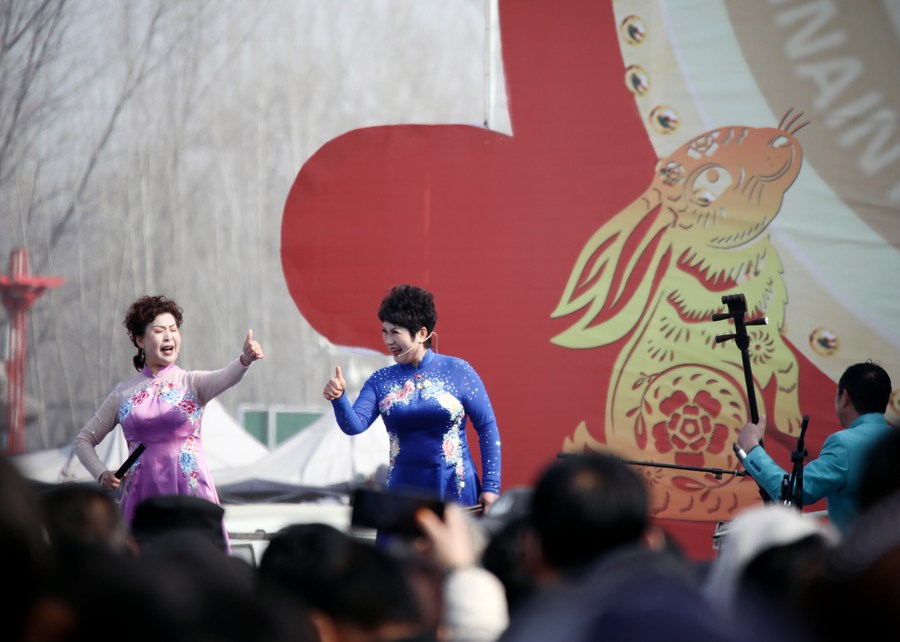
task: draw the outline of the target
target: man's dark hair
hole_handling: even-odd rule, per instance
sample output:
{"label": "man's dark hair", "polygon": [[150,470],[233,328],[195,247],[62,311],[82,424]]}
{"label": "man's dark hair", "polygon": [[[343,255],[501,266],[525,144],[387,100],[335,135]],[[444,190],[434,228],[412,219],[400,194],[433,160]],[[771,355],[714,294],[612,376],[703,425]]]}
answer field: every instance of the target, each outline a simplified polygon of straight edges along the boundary
{"label": "man's dark hair", "polygon": [[541,542],[542,552],[548,563],[565,572],[577,571],[607,552],[617,547],[637,542],[648,526],[649,503],[647,490],[639,476],[617,457],[599,453],[592,453],[558,461],[546,469],[538,480],[532,499],[532,525]]}
{"label": "man's dark hair", "polygon": [[850,365],[841,376],[838,383],[838,394],[846,390],[856,411],[861,414],[872,413],[884,413],[890,400],[892,388],[890,377],[886,371],[880,366],[871,361]]}

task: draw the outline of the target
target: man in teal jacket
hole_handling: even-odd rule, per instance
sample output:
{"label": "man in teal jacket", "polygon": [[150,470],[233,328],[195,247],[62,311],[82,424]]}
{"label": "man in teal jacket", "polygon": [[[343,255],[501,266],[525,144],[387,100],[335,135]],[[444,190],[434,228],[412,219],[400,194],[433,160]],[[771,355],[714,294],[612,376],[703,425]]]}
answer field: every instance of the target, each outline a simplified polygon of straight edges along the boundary
{"label": "man in teal jacket", "polygon": [[[857,494],[867,458],[873,445],[893,428],[887,423],[884,415],[891,396],[891,382],[886,370],[871,362],[852,364],[839,379],[835,403],[836,414],[843,429],[826,437],[818,458],[808,463],[803,470],[803,505],[813,504],[825,497],[830,522],[843,533],[848,530],[858,512]],[[739,432],[736,451],[749,475],[773,498],[780,498],[783,477],[787,474],[759,445],[765,432],[766,419],[763,415],[757,424],[747,423]]]}

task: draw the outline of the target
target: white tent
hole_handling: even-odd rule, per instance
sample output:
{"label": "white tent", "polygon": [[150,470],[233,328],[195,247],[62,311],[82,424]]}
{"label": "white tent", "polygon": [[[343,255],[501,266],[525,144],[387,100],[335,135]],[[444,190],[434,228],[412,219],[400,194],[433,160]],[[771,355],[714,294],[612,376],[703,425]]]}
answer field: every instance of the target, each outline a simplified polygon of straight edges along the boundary
{"label": "white tent", "polygon": [[[269,450],[240,426],[225,410],[217,400],[212,400],[206,406],[203,417],[203,437],[204,449],[210,470],[214,471],[249,465],[267,454]],[[93,481],[91,476],[73,453],[71,443],[61,447],[14,456],[9,458],[25,477],[39,482],[54,483],[77,481]],[[116,470],[128,456],[127,446],[121,427],[116,427],[97,447],[97,454],[110,470]]]}
{"label": "white tent", "polygon": [[248,466],[220,471],[214,476],[218,487],[252,480],[276,482],[311,487],[322,487],[356,481],[374,476],[381,469],[386,469],[389,459],[389,438],[380,416],[367,431],[355,436],[349,436],[341,432],[332,413],[327,411],[323,416],[291,438],[284,442],[269,454]]}
{"label": "white tent", "polygon": [[213,400],[207,404],[203,417],[203,442],[208,465],[211,471],[226,470],[235,467],[245,466],[259,460],[271,451],[245,430],[225,409],[218,401]]}

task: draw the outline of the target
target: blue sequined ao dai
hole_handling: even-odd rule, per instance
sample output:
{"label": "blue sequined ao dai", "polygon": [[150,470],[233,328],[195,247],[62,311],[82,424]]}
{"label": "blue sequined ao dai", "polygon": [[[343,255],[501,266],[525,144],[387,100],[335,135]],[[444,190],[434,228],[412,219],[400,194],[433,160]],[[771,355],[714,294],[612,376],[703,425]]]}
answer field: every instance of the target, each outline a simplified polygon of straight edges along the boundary
{"label": "blue sequined ao dai", "polygon": [[[386,488],[436,492],[444,501],[453,500],[465,505],[475,505],[482,490],[500,494],[501,446],[496,419],[483,383],[471,365],[459,358],[436,354],[429,349],[418,365],[396,364],[378,370],[366,381],[352,408],[346,394],[332,403],[341,431],[351,435],[363,432],[381,415],[390,438],[390,463]],[[483,480],[479,478],[466,439],[467,418],[471,421],[479,440],[482,463]]]}

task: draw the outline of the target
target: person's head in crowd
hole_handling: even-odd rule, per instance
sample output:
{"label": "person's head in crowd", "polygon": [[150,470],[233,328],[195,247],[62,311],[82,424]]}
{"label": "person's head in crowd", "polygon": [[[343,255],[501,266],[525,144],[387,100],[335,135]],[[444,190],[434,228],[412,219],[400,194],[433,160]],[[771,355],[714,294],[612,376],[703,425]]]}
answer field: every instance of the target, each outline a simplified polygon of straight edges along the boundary
{"label": "person's head in crowd", "polygon": [[40,492],[39,496],[43,514],[43,522],[47,538],[51,546],[62,555],[72,549],[82,549],[86,547],[96,547],[114,554],[134,554],[138,551],[134,540],[113,497],[94,484],[72,482],[50,486]]}
{"label": "person's head in crowd", "polygon": [[262,555],[258,569],[260,590],[294,596],[301,607],[307,609],[321,641],[386,642],[397,640],[434,640],[434,632],[428,630],[420,600],[400,560],[368,542],[355,539],[331,526],[313,523],[290,525],[274,535]]}
{"label": "person's head in crowd", "polygon": [[747,600],[764,601],[770,606],[785,608],[789,613],[798,605],[798,597],[804,587],[818,572],[823,559],[837,540],[820,533],[813,533],[786,543],[771,545],[757,553],[746,565],[739,577],[736,598],[738,603],[746,603]]}
{"label": "person's head in crowd", "polygon": [[246,562],[226,555],[213,524],[198,520],[194,511],[159,511],[151,511],[152,519],[143,522],[139,546],[123,528],[123,519],[112,497],[92,485],[66,484],[44,490],[40,496],[45,531],[56,561],[52,593],[57,602],[57,612],[66,615],[66,640],[91,640],[106,636],[109,631],[124,631],[130,640],[167,640],[174,642],[202,639],[229,640],[266,639],[274,641],[309,640],[289,633],[294,627],[283,622],[285,617],[258,602],[252,592],[254,572]]}
{"label": "person's head in crowd", "polygon": [[870,361],[850,365],[839,378],[835,402],[837,415],[843,427],[848,427],[858,416],[870,413],[884,413],[889,403],[892,389],[889,375],[882,367]]}
{"label": "person's head in crowd", "polygon": [[104,547],[77,545],[59,552],[66,558],[61,562],[54,593],[69,612],[71,621],[65,640],[74,641],[103,639],[113,632],[122,632],[130,640],[150,642],[161,640],[176,642],[188,642],[178,611],[171,608],[168,600],[173,588],[155,575],[155,569],[143,563],[137,555],[115,553]]}
{"label": "person's head in crowd", "polygon": [[230,552],[225,534],[224,517],[224,509],[219,505],[203,498],[185,495],[163,495],[146,499],[136,506],[131,532],[139,547],[143,548],[155,539],[173,532],[190,531],[202,535],[224,553]]}
{"label": "person's head in crowd", "polygon": [[156,567],[170,567],[175,571],[182,569],[193,569],[213,588],[225,585],[250,592],[255,586],[255,575],[252,565],[242,558],[227,554],[216,539],[198,529],[182,528],[157,534],[141,543],[140,556],[144,562]]}
{"label": "person's head in crowd", "polygon": [[770,545],[748,561],[737,581],[735,603],[730,614],[731,619],[739,626],[755,626],[763,622],[770,628],[792,633],[790,639],[799,641],[809,639],[812,631],[808,618],[806,603],[810,588],[819,576],[823,562],[836,540],[815,532],[788,543]]}
{"label": "person's head in crowd", "polygon": [[141,546],[140,562],[152,575],[153,580],[163,587],[165,595],[162,599],[169,615],[175,620],[187,639],[216,640],[221,642],[251,640],[285,640],[310,641],[314,639],[310,622],[305,611],[298,610],[295,604],[288,608],[285,600],[279,601],[276,596],[258,592],[254,567],[240,558],[227,555],[216,540],[199,530],[182,528],[159,534]]}
{"label": "person's head in crowd", "polygon": [[19,639],[29,620],[33,618],[36,607],[46,593],[52,578],[51,553],[43,535],[39,502],[35,490],[7,457],[0,455],[0,565],[4,577],[14,582],[8,589],[4,598],[0,602],[0,617],[3,623],[4,633],[14,640]]}
{"label": "person's head in crowd", "polygon": [[[226,587],[231,591],[249,591],[255,584],[255,576],[252,566],[243,559],[230,555],[230,550],[225,534],[223,507],[203,498],[188,496],[159,496],[145,500],[137,505],[131,531],[143,560],[159,568],[170,568],[173,575],[184,569],[196,569],[197,577],[184,578],[196,583],[203,580],[211,592]],[[183,586],[189,583],[178,580],[172,586]],[[189,585],[189,590],[198,592],[198,587]]]}
{"label": "person's head in crowd", "polygon": [[[610,574],[609,590],[599,587],[584,591],[580,605],[586,621],[579,629],[564,638],[569,642],[593,642],[599,640],[606,642],[746,642],[759,639],[768,642],[802,642],[797,639],[773,635],[767,627],[761,627],[765,635],[757,638],[729,626],[727,620],[710,611],[692,582],[685,583],[677,574],[657,573],[651,570],[624,569],[623,577],[616,577],[620,569],[604,568],[602,572]],[[665,557],[665,552],[657,550],[636,554]],[[627,561],[614,566],[629,566]],[[632,552],[623,554],[627,560]]]}
{"label": "person's head in crowd", "polygon": [[393,554],[399,561],[417,597],[422,610],[422,621],[426,630],[430,632],[434,632],[436,640],[445,641],[453,640],[451,633],[444,623],[444,616],[447,606],[444,594],[443,585],[445,573],[435,562],[425,555],[417,554],[408,549],[403,552]]}
{"label": "person's head in crowd", "polygon": [[828,550],[838,542],[839,536],[833,527],[812,517],[805,516],[796,508],[779,503],[768,503],[744,509],[731,523],[724,537],[717,556],[711,563],[702,589],[710,603],[728,618],[740,618],[739,624],[745,624],[761,614],[786,620],[799,610],[806,587],[816,574]]}
{"label": "person's head in crowd", "polygon": [[536,578],[526,567],[526,540],[530,525],[530,516],[525,514],[513,517],[498,527],[492,534],[481,558],[481,563],[484,568],[494,574],[503,584],[507,600],[508,613],[512,618],[520,606],[526,604],[537,588]]}
{"label": "person's head in crowd", "polygon": [[821,572],[808,591],[806,603],[818,642],[836,642],[859,637],[861,631],[895,632],[900,630],[900,524],[900,491],[895,490],[862,511],[850,531],[845,534],[838,546],[831,550],[823,562]]}
{"label": "person's head in crowd", "polygon": [[664,547],[649,545],[641,541],[639,545],[625,544],[610,548],[578,576],[536,592],[516,613],[498,642],[543,642],[547,640],[563,640],[573,642],[679,641],[735,642],[761,639],[781,642],[784,638],[772,636],[768,627],[760,627],[763,636],[739,636],[740,631],[730,628],[727,621],[718,610],[709,607],[700,590],[694,572],[684,560]]}
{"label": "person's head in crowd", "polygon": [[481,555],[481,563],[484,568],[494,574],[503,585],[507,601],[509,617],[533,595],[537,587],[536,579],[526,566],[526,543],[531,524],[531,507],[534,488],[527,486],[521,486],[505,491],[493,506],[490,513],[482,517],[480,521],[488,536],[488,541]]}
{"label": "person's head in crowd", "polygon": [[558,460],[544,470],[535,486],[531,504],[531,526],[536,539],[533,544],[539,549],[538,574],[548,576],[578,574],[604,554],[618,547],[640,543],[648,528],[649,520],[648,492],[642,480],[623,460],[611,454],[592,453]]}
{"label": "person's head in crowd", "polygon": [[900,490],[900,434],[900,428],[891,431],[877,443],[873,447],[867,458],[858,493],[859,510],[862,512],[873,506],[886,497]]}
{"label": "person's head in crowd", "polygon": [[[894,429],[876,443],[868,456],[858,492],[860,512],[851,529],[825,559],[820,575],[811,587],[807,599],[811,620],[820,639],[825,642],[849,639],[857,635],[856,622],[863,618],[873,630],[900,630],[900,545],[900,466],[900,429]],[[831,615],[836,612],[846,613],[848,617],[836,622]]]}

